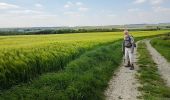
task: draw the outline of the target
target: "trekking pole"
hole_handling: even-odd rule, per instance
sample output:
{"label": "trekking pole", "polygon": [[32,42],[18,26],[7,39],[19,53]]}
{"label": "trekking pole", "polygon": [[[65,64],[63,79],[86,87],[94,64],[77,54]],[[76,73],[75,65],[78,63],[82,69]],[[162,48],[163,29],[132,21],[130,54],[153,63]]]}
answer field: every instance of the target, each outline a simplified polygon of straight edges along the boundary
{"label": "trekking pole", "polygon": [[125,51],[124,42],[122,46],[123,59],[123,63],[125,64]]}
{"label": "trekking pole", "polygon": [[123,56],[123,59],[125,65],[125,56]]}
{"label": "trekking pole", "polygon": [[123,62],[125,65],[125,53],[123,56]]}
{"label": "trekking pole", "polygon": [[123,48],[123,62],[125,65],[125,50]]}

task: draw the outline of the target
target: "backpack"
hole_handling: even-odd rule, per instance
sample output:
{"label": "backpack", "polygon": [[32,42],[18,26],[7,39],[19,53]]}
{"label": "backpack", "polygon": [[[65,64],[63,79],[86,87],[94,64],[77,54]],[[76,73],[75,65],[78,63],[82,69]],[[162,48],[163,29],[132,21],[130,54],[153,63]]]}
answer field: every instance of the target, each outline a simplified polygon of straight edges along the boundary
{"label": "backpack", "polygon": [[131,48],[132,46],[131,40],[130,36],[129,36],[125,38],[124,42],[124,46],[128,48]]}
{"label": "backpack", "polygon": [[[128,36],[124,41],[124,46],[128,48],[131,48],[132,47],[131,38],[132,36],[133,38],[132,34],[131,36]],[[135,48],[136,46],[135,42],[134,44],[133,44]]]}

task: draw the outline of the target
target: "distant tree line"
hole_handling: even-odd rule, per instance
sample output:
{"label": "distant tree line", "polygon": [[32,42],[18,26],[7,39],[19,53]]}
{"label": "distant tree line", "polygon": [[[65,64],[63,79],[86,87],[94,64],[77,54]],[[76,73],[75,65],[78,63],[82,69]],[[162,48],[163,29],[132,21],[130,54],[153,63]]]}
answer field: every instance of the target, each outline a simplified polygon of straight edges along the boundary
{"label": "distant tree line", "polygon": [[119,29],[76,29],[78,30],[74,29],[62,29],[58,30],[46,30],[37,32],[34,34],[58,34],[71,33],[81,33],[94,32],[118,32],[123,30]]}
{"label": "distant tree line", "polygon": [[[3,32],[5,31],[0,31],[0,35],[33,35],[48,34],[63,34],[76,33],[80,33],[95,32],[118,32],[123,31],[123,29],[119,29],[114,28],[110,29],[66,29],[52,30],[45,30],[34,32],[25,32],[11,31],[7,31]],[[160,30],[160,28],[149,28],[145,29],[129,29],[129,31],[151,31]]]}

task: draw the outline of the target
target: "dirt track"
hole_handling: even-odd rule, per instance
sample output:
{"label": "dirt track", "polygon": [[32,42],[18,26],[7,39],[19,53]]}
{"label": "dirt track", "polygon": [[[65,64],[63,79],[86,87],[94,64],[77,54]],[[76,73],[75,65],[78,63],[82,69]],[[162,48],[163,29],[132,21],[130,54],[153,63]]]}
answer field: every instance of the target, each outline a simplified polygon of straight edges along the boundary
{"label": "dirt track", "polygon": [[[141,96],[140,92],[137,89],[140,85],[135,77],[136,72],[137,74],[138,67],[136,63],[137,61],[137,50],[135,50],[135,70],[133,71],[129,70],[129,69],[124,67],[123,62],[122,63],[120,67],[115,74],[111,80],[110,80],[108,89],[105,92],[106,100],[138,100],[137,96]],[[147,48],[151,55],[153,60],[157,64],[158,68],[159,71],[162,76],[163,79],[166,80],[168,86],[170,86],[170,63],[158,52],[151,46],[150,42],[151,41],[146,39],[142,41],[145,42],[147,46]]]}
{"label": "dirt track", "polygon": [[129,70],[129,68],[125,68],[123,62],[122,62],[121,66],[117,71],[115,74],[117,76],[112,76],[114,77],[110,80],[108,89],[105,92],[106,100],[137,100],[137,97],[141,95],[140,94],[137,89],[137,88],[139,85],[137,79],[135,77],[136,72],[137,74],[138,67],[136,63],[137,62],[136,55],[137,57],[136,49],[135,52],[135,58],[134,56],[135,64],[135,70]]}
{"label": "dirt track", "polygon": [[156,49],[152,47],[150,43],[150,40],[145,40],[145,42],[147,46],[147,48],[152,56],[152,58],[157,65],[160,73],[161,74],[163,79],[166,80],[168,86],[170,86],[170,64],[163,56],[162,57],[160,53],[155,50]]}

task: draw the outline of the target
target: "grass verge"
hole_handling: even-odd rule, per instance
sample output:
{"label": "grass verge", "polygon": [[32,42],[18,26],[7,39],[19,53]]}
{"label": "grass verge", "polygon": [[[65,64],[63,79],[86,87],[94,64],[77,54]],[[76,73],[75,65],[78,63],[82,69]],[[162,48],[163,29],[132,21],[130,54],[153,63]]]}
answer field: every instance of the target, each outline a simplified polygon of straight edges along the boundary
{"label": "grass verge", "polygon": [[163,55],[170,63],[170,53],[169,55],[170,51],[170,33],[165,35],[160,37],[161,38],[156,38],[151,41],[152,46],[160,53],[161,53],[162,57]]}
{"label": "grass verge", "polygon": [[104,95],[103,92],[107,86],[109,80],[112,76],[114,70],[118,67],[121,62],[122,57],[121,50],[121,42],[116,42],[116,43],[105,46],[100,47],[94,50],[87,52],[81,56],[77,59],[68,64],[65,68],[65,70],[55,73],[44,74],[40,76],[37,80],[32,81],[30,84],[26,84],[12,88],[12,89],[7,90],[0,94],[0,99],[3,100],[56,100],[100,100],[104,99]]}
{"label": "grass verge", "polygon": [[164,81],[161,77],[158,71],[158,69],[156,65],[153,61],[150,54],[149,55],[149,51],[146,48],[146,44],[144,43],[139,43],[138,48],[139,58],[138,62],[140,69],[139,68],[139,73],[138,77],[140,81],[143,86],[138,89],[142,91],[143,91],[143,98],[146,100],[169,100],[170,98],[170,88],[166,86],[165,82]]}

